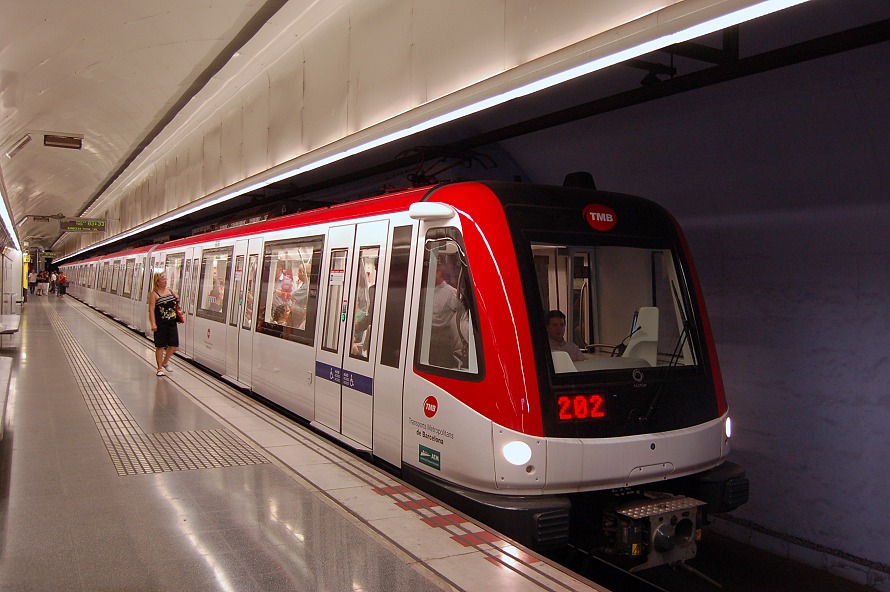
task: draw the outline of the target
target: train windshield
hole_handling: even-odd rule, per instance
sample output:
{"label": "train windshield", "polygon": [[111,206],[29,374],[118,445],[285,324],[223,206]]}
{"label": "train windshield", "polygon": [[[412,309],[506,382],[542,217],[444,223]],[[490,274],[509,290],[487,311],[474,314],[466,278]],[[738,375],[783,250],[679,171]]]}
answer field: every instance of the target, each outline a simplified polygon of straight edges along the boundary
{"label": "train windshield", "polygon": [[670,250],[621,246],[578,246],[535,243],[532,247],[537,284],[546,323],[554,370],[556,374],[663,366],[690,366],[698,363],[689,333],[689,298],[685,291],[685,282],[678,281],[676,264]]}

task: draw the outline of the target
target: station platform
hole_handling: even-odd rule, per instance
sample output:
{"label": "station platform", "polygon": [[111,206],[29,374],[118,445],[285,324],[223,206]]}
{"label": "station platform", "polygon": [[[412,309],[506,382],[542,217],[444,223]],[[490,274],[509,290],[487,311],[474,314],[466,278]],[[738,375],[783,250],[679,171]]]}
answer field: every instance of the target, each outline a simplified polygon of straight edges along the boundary
{"label": "station platform", "polygon": [[530,591],[605,590],[568,572],[460,515],[300,425],[279,415],[180,359],[172,361],[173,371],[166,377],[155,376],[153,346],[144,338],[77,301],[52,295],[32,297],[25,306],[19,332],[5,337],[0,355],[12,358],[5,426],[0,452],[0,590],[83,590],[359,591],[476,590]]}

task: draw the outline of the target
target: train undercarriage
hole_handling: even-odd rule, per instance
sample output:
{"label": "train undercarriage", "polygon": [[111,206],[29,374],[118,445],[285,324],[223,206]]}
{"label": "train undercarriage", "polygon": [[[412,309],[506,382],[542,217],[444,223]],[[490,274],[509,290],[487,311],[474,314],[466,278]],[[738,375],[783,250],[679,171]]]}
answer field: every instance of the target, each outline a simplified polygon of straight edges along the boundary
{"label": "train undercarriage", "polygon": [[632,572],[667,564],[671,565],[684,562],[695,557],[698,541],[710,515],[728,512],[748,501],[749,483],[742,467],[728,461],[713,469],[691,476],[642,487],[573,494],[564,496],[508,496],[482,493],[459,488],[410,468],[403,469],[403,477],[448,504],[536,551],[546,553],[569,546],[604,559]]}

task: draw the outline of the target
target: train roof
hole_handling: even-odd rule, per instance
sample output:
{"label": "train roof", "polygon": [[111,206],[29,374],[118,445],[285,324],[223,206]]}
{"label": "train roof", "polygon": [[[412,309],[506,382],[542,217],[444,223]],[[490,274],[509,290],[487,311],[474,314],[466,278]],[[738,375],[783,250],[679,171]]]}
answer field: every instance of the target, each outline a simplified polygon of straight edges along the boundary
{"label": "train roof", "polygon": [[664,208],[655,202],[636,196],[587,188],[568,188],[562,186],[495,181],[471,181],[455,183],[443,183],[389,193],[358,200],[291,214],[267,220],[209,232],[158,244],[145,246],[77,261],[79,264],[106,260],[124,256],[144,254],[156,249],[171,250],[203,243],[218,241],[258,234],[266,234],[280,230],[407,211],[411,204],[422,201],[442,191],[443,201],[449,202],[454,195],[451,191],[462,186],[474,186],[478,189],[484,188],[504,206],[530,206],[536,208],[560,209],[564,208],[575,209],[578,205],[593,199],[632,208],[640,214],[657,212],[659,219],[665,212]]}
{"label": "train roof", "polygon": [[164,249],[173,249],[211,241],[222,240],[260,233],[264,234],[284,229],[311,225],[323,222],[331,222],[397,212],[406,211],[411,204],[421,201],[436,185],[385,194],[349,202],[287,215],[268,220],[247,224],[237,227],[213,231],[164,243],[158,246]]}

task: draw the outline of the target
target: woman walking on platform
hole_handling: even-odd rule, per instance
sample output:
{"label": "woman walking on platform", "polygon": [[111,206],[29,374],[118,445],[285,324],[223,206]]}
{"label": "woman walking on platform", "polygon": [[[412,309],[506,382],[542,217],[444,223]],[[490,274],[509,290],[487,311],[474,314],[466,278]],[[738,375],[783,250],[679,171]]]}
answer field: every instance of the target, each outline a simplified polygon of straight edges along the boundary
{"label": "woman walking on platform", "polygon": [[178,297],[167,288],[167,278],[164,272],[154,274],[153,283],[153,290],[149,297],[148,306],[149,318],[154,335],[154,341],[156,349],[157,376],[165,376],[167,372],[172,371],[168,363],[179,344],[178,335],[177,319]]}

